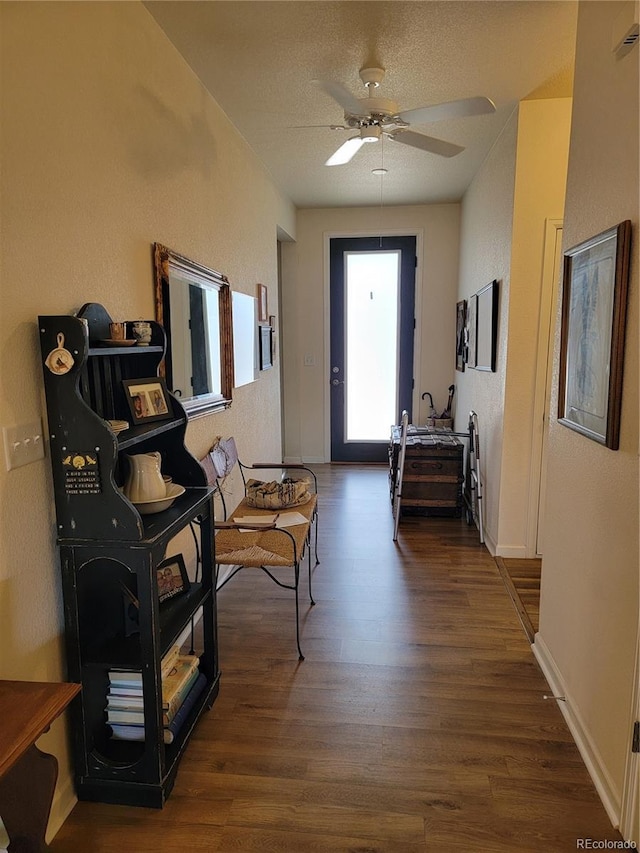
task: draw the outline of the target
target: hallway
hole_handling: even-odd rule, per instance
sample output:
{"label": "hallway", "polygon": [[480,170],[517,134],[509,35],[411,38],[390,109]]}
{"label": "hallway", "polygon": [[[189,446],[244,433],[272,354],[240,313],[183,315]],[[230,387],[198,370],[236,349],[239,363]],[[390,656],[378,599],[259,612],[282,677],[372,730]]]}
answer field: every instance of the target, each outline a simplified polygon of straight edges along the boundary
{"label": "hallway", "polygon": [[52,853],[180,853],[187,850],[215,853],[348,853],[565,853],[576,849],[578,838],[617,839],[556,704],[542,698],[548,690],[493,559],[462,519],[407,519],[401,523],[398,545],[392,543],[392,521],[385,467],[317,466],[320,496],[320,563],[313,575],[314,608],[308,608],[305,577],[301,583],[301,626],[304,663],[296,659],[293,595],[254,570],[243,571],[218,595],[221,689],[213,709],[202,719],[184,757],[172,795],[162,811],[79,803],[51,846]]}

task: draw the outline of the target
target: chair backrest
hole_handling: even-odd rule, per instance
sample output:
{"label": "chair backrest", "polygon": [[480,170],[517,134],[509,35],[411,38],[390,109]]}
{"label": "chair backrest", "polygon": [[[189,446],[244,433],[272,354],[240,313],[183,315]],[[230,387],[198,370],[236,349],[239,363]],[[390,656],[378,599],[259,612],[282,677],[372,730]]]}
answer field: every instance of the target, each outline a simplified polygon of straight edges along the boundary
{"label": "chair backrest", "polygon": [[[227,510],[222,485],[225,479],[232,471],[235,465],[239,464],[238,455],[235,439],[231,437],[224,439],[218,435],[210,449],[200,463],[206,475],[208,485],[216,489],[217,493],[221,500],[225,521],[227,514]],[[242,477],[244,483],[244,473]]]}

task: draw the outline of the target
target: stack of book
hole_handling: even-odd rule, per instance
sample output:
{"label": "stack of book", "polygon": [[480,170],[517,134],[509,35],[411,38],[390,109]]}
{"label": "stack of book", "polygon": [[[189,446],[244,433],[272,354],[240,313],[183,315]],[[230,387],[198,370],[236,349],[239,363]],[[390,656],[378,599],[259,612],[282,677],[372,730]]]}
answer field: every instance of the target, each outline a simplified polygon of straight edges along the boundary
{"label": "stack of book", "polygon": [[[162,718],[164,742],[170,745],[206,685],[206,676],[198,670],[199,657],[181,654],[179,647],[174,645],[164,657],[161,664],[162,686]],[[142,681],[142,673],[138,671],[111,669],[109,673],[109,687],[106,710],[108,723],[114,739],[143,741],[145,737],[144,720],[144,701]]]}

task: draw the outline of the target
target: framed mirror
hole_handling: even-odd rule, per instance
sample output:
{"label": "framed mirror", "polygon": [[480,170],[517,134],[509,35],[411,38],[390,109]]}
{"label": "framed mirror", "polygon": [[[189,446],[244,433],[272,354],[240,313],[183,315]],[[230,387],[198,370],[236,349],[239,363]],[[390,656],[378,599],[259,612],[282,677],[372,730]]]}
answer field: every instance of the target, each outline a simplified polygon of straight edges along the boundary
{"label": "framed mirror", "polygon": [[229,283],[225,276],[183,256],[160,244],[154,243],[154,258],[156,318],[167,334],[167,348],[164,371],[167,387],[179,398],[189,417],[195,417],[230,407],[234,380],[231,294]]}

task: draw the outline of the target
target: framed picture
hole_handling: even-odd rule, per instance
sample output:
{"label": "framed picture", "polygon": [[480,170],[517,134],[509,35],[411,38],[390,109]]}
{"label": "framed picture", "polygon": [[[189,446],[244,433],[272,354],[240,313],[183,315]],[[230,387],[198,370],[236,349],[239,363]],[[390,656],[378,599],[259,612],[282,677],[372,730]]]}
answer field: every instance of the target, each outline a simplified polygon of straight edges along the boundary
{"label": "framed picture", "polygon": [[478,291],[477,296],[476,341],[476,360],[475,369],[482,371],[496,372],[497,342],[498,304],[499,293],[497,280],[495,280]]}
{"label": "framed picture", "polygon": [[624,347],[631,236],[631,222],[627,220],[568,250],[564,256],[558,414],[560,423],[614,450],[618,450],[623,373]]}
{"label": "framed picture", "polygon": [[173,417],[171,402],[164,379],[158,376],[150,378],[123,380],[123,384],[128,403],[134,423],[137,424],[166,419]]}
{"label": "framed picture", "polygon": [[271,368],[273,365],[272,350],[272,330],[270,326],[263,326],[265,325],[259,327],[260,336],[259,339],[260,361],[260,370],[262,371]]}
{"label": "framed picture", "polygon": [[476,367],[477,347],[477,314],[478,296],[475,294],[470,297],[468,302],[467,311],[466,335],[467,339],[467,365],[472,368]]}
{"label": "framed picture", "polygon": [[189,590],[190,584],[182,554],[178,554],[174,556],[166,559],[157,566],[157,581],[159,602],[161,603]]}
{"label": "framed picture", "polygon": [[456,370],[464,372],[466,359],[466,351],[467,347],[465,330],[466,316],[466,300],[462,300],[456,304]]}
{"label": "framed picture", "polygon": [[263,284],[257,284],[258,292],[258,318],[259,322],[268,322],[268,294],[267,287]]}

